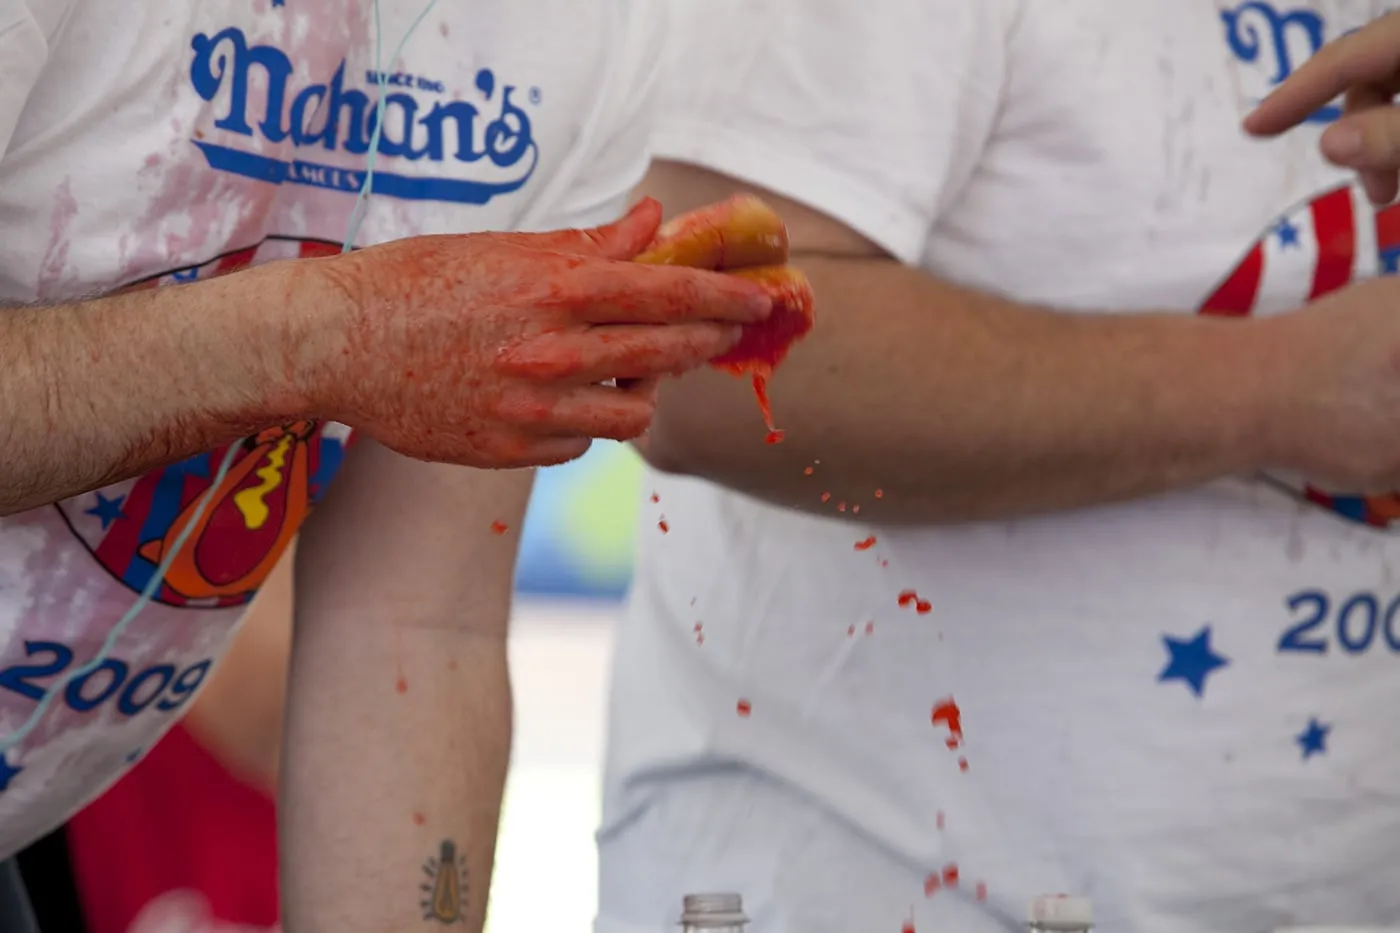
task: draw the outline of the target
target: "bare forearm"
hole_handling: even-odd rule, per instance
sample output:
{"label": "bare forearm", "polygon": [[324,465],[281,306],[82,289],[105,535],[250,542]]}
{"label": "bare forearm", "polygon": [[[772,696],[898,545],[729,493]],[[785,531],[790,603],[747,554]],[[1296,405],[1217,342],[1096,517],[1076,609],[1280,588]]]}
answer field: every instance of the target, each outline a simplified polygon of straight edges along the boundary
{"label": "bare forearm", "polygon": [[199,453],[267,425],[299,415],[286,359],[275,350],[283,323],[270,333],[258,314],[289,301],[298,279],[292,264],[277,264],[203,283],[128,293],[76,304],[0,309],[0,451],[0,515],[10,514],[96,488]]}
{"label": "bare forearm", "polygon": [[[293,691],[307,693],[308,702],[294,706],[284,758],[282,807],[284,920],[288,933],[394,933],[459,924],[474,932],[483,927],[501,799],[510,753],[511,709],[505,640],[389,622],[346,618],[335,647],[319,641],[302,647],[294,666]],[[346,678],[348,669],[374,673],[363,678]]]}
{"label": "bare forearm", "polygon": [[811,277],[818,300],[817,326],[774,377],[770,387],[775,418],[787,433],[783,445],[767,446],[747,385],[720,373],[693,374],[663,386],[658,416],[643,453],[660,468],[699,475],[776,503],[835,516],[840,503],[860,504],[859,519],[898,522],[958,522],[1064,509],[1132,498],[1257,468],[1265,455],[1269,415],[1260,387],[1282,363],[1269,325],[1177,315],[1072,315],[1028,308],[951,287],[889,261],[796,256],[793,260]]}
{"label": "bare forearm", "polygon": [[[455,915],[470,932],[482,929],[510,743],[512,714],[505,647],[516,547],[533,477],[526,471],[479,471],[409,461],[368,440],[352,451],[334,487],[300,536],[288,723],[282,762],[282,849],[284,912],[288,933],[391,933],[437,927]],[[442,875],[444,843],[450,843],[454,865]],[[453,877],[459,883],[456,895],[446,888]]]}

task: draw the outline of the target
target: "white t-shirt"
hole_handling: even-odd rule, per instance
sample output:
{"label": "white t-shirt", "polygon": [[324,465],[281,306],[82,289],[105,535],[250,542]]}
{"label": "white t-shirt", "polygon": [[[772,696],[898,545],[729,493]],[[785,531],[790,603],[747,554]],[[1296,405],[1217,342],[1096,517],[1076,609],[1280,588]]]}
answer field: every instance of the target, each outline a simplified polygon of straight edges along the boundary
{"label": "white t-shirt", "polygon": [[[268,259],[338,251],[364,171],[377,94],[371,3],[357,0],[140,0],[0,0],[0,301],[53,301],[125,286],[184,282]],[[63,676],[91,661],[116,620],[130,607],[214,478],[223,449],[130,481],[0,521],[0,738],[12,735],[50,690],[59,690],[35,731],[0,760],[0,858],[56,825],[117,777],[174,722],[227,644],[245,606],[339,466],[350,431],[337,424],[278,426],[248,441],[200,524],[167,573],[157,599],[118,640],[103,667],[63,687]],[[372,200],[359,245],[421,233],[584,226],[614,218],[644,171],[662,8],[645,0],[476,0],[440,3],[413,35],[399,61],[386,61],[427,0],[382,0],[387,107]]]}
{"label": "white t-shirt", "polygon": [[[703,481],[648,475],[637,576],[616,659],[605,797],[599,933],[651,933],[675,922],[682,895],[711,889],[741,892],[755,933],[931,930],[981,933],[1016,928],[1032,895],[1062,891],[1092,897],[1101,928],[1119,933],[1257,933],[1302,923],[1400,923],[1396,862],[1400,825],[1400,542],[1393,498],[1329,497],[1284,478],[1228,480],[1131,504],[962,527],[885,528],[820,517],[773,508]],[[1016,299],[1084,311],[1283,312],[1348,281],[1393,269],[1400,250],[1400,210],[1377,211],[1316,152],[1324,114],[1279,141],[1248,140],[1238,126],[1253,104],[1319,46],[1385,10],[1375,2],[1121,0],[683,0],[673,20],[674,58],[656,152],[737,176],[828,212],[928,273]]]}

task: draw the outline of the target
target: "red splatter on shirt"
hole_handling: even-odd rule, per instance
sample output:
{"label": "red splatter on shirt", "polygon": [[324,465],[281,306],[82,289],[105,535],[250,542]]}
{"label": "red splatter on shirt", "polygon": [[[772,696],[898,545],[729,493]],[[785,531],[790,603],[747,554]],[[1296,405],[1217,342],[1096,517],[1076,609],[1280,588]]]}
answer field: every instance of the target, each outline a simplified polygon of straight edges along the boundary
{"label": "red splatter on shirt", "polygon": [[854,549],[858,551],[863,551],[871,549],[877,542],[877,537],[872,535],[854,544]]}
{"label": "red splatter on shirt", "polygon": [[737,702],[736,707],[737,714],[741,717],[749,717],[752,711],[752,707],[749,700],[740,698]]}
{"label": "red splatter on shirt", "polygon": [[931,721],[934,726],[945,725],[950,733],[946,743],[949,749],[958,749],[962,743],[963,737],[960,709],[954,699],[950,698],[940,702],[933,707],[931,715]]}
{"label": "red splatter on shirt", "polygon": [[499,535],[503,535],[509,530],[509,526],[505,523],[497,520],[492,522],[490,528],[493,534]]}
{"label": "red splatter on shirt", "polygon": [[916,591],[912,590],[905,590],[900,593],[898,599],[898,603],[901,608],[907,608],[913,606],[918,614],[926,614],[931,612],[932,607],[930,602],[919,597]]}

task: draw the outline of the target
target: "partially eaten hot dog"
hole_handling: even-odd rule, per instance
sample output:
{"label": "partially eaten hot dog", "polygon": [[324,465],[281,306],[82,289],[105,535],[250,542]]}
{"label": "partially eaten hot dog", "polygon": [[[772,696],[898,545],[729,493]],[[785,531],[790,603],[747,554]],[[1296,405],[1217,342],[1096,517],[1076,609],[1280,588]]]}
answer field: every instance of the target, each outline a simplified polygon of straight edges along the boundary
{"label": "partially eaten hot dog", "polygon": [[788,240],[786,225],[773,210],[756,197],[742,195],[673,219],[662,227],[654,243],[636,261],[687,266],[731,273],[759,283],[774,297],[773,313],[761,324],[746,325],[740,343],[710,364],[738,375],[750,374],[769,434],[768,442],[778,443],[783,433],[774,427],[766,390],[768,377],[784,359],[792,345],[811,330],[814,320],[814,297],[809,281],[799,270],[787,264]]}

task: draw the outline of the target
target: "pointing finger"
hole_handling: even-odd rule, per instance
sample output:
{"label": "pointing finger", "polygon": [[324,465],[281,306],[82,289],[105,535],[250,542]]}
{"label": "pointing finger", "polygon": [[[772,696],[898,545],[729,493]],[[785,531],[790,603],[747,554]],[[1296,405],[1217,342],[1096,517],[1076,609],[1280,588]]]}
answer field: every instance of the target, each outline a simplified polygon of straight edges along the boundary
{"label": "pointing finger", "polygon": [[1358,31],[1326,45],[1262,102],[1244,121],[1246,132],[1261,136],[1277,135],[1303,122],[1307,117],[1350,88],[1368,83],[1390,89],[1400,69],[1400,13],[1390,13]]}

